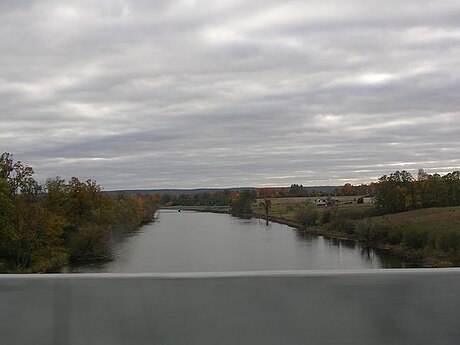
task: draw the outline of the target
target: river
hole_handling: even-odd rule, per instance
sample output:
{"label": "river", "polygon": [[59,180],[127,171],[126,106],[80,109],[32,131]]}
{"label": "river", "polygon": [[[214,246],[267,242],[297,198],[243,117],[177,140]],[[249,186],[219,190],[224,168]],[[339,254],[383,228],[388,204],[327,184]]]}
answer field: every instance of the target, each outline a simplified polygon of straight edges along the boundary
{"label": "river", "polygon": [[73,272],[100,272],[123,273],[162,272],[208,272],[328,269],[336,270],[347,269],[390,268],[405,267],[405,263],[385,253],[365,248],[360,244],[353,241],[337,240],[315,235],[304,234],[288,226],[272,222],[267,226],[263,220],[255,219],[242,219],[223,214],[165,210],[159,210],[157,221],[146,225],[134,232],[124,235],[113,243],[114,260],[107,263],[78,266],[69,268]]}

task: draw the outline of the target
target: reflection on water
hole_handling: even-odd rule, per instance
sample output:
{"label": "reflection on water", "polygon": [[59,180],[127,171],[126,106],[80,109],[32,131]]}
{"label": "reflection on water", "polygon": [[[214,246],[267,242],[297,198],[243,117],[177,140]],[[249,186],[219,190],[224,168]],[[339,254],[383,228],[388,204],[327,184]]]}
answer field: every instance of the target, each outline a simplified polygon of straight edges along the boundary
{"label": "reflection on water", "polygon": [[111,262],[102,264],[73,267],[71,271],[82,272],[211,272],[234,271],[281,270],[325,269],[352,269],[406,267],[405,263],[382,252],[367,248],[353,241],[328,238],[302,232],[285,225],[270,222],[268,227],[262,219],[240,219],[223,214],[165,211],[161,210],[157,222],[145,226],[132,233],[115,235],[112,244],[115,259]]}

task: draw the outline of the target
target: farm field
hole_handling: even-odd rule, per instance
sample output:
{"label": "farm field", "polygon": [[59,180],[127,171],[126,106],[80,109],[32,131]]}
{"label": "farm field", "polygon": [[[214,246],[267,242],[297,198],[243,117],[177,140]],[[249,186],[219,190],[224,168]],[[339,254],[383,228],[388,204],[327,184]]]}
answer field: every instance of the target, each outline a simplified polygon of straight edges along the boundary
{"label": "farm field", "polygon": [[378,225],[387,225],[393,228],[402,228],[415,227],[430,231],[434,231],[457,230],[460,234],[460,206],[452,207],[432,208],[416,210],[386,215],[378,217],[373,217],[372,220],[373,224]]}
{"label": "farm field", "polygon": [[[317,199],[325,200],[328,197],[290,197],[286,198],[270,198],[271,203],[270,216],[283,219],[290,221],[296,221],[296,213],[307,204],[312,204]],[[337,209],[346,211],[351,213],[356,212],[360,213],[366,210],[372,209],[375,206],[366,204],[344,204],[337,206]],[[338,196],[330,198],[340,202],[338,203],[354,202],[362,196]],[[254,204],[253,209],[253,213],[260,216],[266,215],[263,208],[260,204],[263,199],[257,199]],[[321,213],[332,207],[318,206],[316,208],[320,214]]]}

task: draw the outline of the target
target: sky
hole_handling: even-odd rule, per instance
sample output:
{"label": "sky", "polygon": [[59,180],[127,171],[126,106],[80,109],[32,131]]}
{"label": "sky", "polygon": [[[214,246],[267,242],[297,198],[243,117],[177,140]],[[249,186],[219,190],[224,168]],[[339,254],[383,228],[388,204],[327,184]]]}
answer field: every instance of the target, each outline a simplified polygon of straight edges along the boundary
{"label": "sky", "polygon": [[414,173],[420,168],[441,174],[460,169],[460,0],[325,0],[319,1],[167,0],[78,0],[0,0],[0,151],[13,153],[15,158],[34,167],[36,180],[42,181],[51,176],[93,178],[105,189],[230,187],[245,186],[333,185],[356,184],[374,181],[384,174],[404,169]]}

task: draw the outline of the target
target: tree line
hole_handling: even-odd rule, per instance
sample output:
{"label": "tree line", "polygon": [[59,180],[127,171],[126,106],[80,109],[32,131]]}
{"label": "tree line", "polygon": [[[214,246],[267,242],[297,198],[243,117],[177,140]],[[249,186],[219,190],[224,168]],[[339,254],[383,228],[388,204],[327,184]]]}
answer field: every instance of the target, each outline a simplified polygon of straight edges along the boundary
{"label": "tree line", "polygon": [[73,261],[89,261],[106,260],[110,258],[110,236],[116,231],[130,231],[153,219],[157,208],[157,196],[127,196],[123,194],[113,196],[103,193],[101,187],[93,180],[80,181],[76,176],[67,181],[59,177],[50,178],[40,185],[33,177],[34,173],[33,168],[15,160],[11,153],[3,153],[0,157],[0,272],[43,272],[55,270]]}
{"label": "tree line", "polygon": [[171,194],[161,194],[159,201],[161,205],[172,206],[229,206],[232,201],[232,194],[228,189],[223,191],[212,192],[190,193],[177,195]]}
{"label": "tree line", "polygon": [[383,208],[388,213],[392,213],[415,209],[434,207],[456,206],[460,204],[460,171],[456,171],[443,175],[437,174],[429,174],[422,169],[419,169],[416,179],[408,171],[397,171],[389,175],[385,175],[380,178],[376,186],[376,193],[379,206]]}

